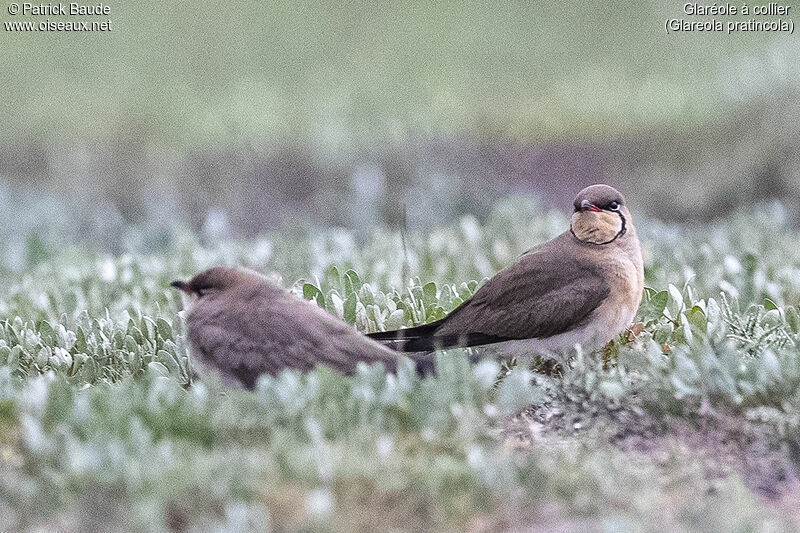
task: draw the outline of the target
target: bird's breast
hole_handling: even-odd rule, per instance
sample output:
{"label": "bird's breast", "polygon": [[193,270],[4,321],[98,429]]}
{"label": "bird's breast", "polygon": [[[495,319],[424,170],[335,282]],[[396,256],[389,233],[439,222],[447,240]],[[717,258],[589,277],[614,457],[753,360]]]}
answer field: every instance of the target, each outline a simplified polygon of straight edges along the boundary
{"label": "bird's breast", "polygon": [[604,322],[617,333],[621,331],[633,321],[642,298],[644,285],[644,277],[640,254],[637,255],[638,249],[631,252],[615,254],[608,261],[606,266],[609,277],[610,292],[608,298],[597,310],[598,314],[602,316]]}

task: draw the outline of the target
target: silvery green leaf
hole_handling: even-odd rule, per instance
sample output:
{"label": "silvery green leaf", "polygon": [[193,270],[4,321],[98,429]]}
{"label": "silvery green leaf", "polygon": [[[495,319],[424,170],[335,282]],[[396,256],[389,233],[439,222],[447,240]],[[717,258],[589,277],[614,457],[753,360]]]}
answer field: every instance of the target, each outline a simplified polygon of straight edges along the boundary
{"label": "silvery green leaf", "polygon": [[156,328],[159,335],[162,339],[173,339],[173,334],[172,327],[167,321],[160,317],[156,318]]}
{"label": "silvery green leaf", "polygon": [[498,378],[500,370],[500,366],[496,361],[485,359],[476,364],[473,369],[473,375],[480,386],[484,389],[488,389],[493,386]]}
{"label": "silvery green leaf", "polygon": [[706,316],[709,324],[715,327],[718,325],[721,320],[721,309],[719,305],[715,299],[709,298],[706,304]]}
{"label": "silvery green leaf", "polygon": [[340,319],[344,320],[344,316],[345,312],[344,307],[344,302],[338,294],[337,292],[333,291],[328,295],[328,300],[330,307],[328,310],[333,312]]}
{"label": "silvery green leaf", "polygon": [[685,304],[683,296],[681,292],[677,287],[670,283],[668,286],[669,299],[667,307],[670,312],[671,317],[676,317],[683,308]]}
{"label": "silvery green leaf", "polygon": [[20,358],[23,354],[23,349],[21,345],[15,345],[11,350],[8,356],[7,364],[12,370],[17,368],[19,364]]}
{"label": "silvery green leaf", "polygon": [[357,294],[354,292],[350,292],[343,304],[343,317],[344,321],[350,324],[354,324],[356,319],[357,299]]}
{"label": "silvery green leaf", "polygon": [[149,372],[158,376],[168,377],[170,373],[165,365],[156,361],[152,361],[147,366]]}
{"label": "silvery green leaf", "polygon": [[768,348],[761,354],[761,364],[768,375],[774,379],[779,379],[781,375],[780,363],[774,352]]}
{"label": "silvery green leaf", "polygon": [[399,329],[404,326],[404,322],[405,314],[403,310],[397,309],[390,314],[386,320],[385,326],[385,330],[389,331]]}
{"label": "silvery green leaf", "polygon": [[358,297],[361,302],[365,305],[371,305],[375,303],[374,295],[372,289],[370,285],[365,283],[361,287],[358,292]]}
{"label": "silvery green leaf", "polygon": [[614,401],[620,401],[625,394],[625,389],[620,382],[604,380],[599,383],[598,388],[603,395],[607,398]]}
{"label": "silvery green leaf", "polygon": [[679,329],[680,332],[683,336],[686,342],[690,344],[694,341],[694,335],[692,331],[692,327],[689,322],[684,312],[679,314],[681,326]]}
{"label": "silvery green leaf", "polygon": [[516,412],[525,407],[542,401],[544,397],[543,391],[531,383],[534,375],[527,369],[516,367],[505,377],[498,387],[498,402],[504,412],[508,415]]}
{"label": "silvery green leaf", "polygon": [[156,355],[156,362],[164,365],[168,369],[170,373],[175,373],[179,371],[180,367],[179,361],[177,359],[174,354],[171,353],[164,350],[159,350]]}
{"label": "silvery green leaf", "polygon": [[52,349],[48,346],[42,346],[37,352],[35,359],[37,363],[41,366],[43,366],[47,364],[49,360],[52,353]]}

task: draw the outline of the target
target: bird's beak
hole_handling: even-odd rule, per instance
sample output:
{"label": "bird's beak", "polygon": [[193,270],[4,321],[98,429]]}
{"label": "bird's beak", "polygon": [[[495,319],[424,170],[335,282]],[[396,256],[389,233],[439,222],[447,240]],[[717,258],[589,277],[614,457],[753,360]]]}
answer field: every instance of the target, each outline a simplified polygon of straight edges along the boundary
{"label": "bird's beak", "polygon": [[170,286],[178,289],[188,294],[190,291],[189,287],[187,283],[182,281],[175,281],[170,284]]}
{"label": "bird's beak", "polygon": [[588,200],[584,199],[581,203],[581,211],[592,211],[597,212],[601,211],[601,209],[595,205],[593,204]]}

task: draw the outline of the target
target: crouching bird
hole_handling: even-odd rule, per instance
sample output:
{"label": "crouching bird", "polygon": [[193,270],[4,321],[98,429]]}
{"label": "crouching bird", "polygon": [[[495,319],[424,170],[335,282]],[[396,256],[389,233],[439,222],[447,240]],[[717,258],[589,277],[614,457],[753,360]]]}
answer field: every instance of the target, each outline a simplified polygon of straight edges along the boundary
{"label": "crouching bird", "polygon": [[[197,274],[188,281],[175,281],[170,285],[192,296],[194,301],[187,319],[188,335],[192,354],[201,367],[207,366],[217,370],[228,385],[239,383],[249,389],[254,387],[258,377],[263,373],[275,375],[283,369],[292,368],[306,372],[318,365],[325,365],[345,374],[354,374],[358,362],[383,363],[388,370],[395,371],[400,355],[361,334],[354,328],[330,315],[314,303],[296,298],[287,292],[269,284],[259,274],[226,267],[214,267]],[[431,370],[430,359],[420,357],[416,359],[418,372],[423,373]]]}
{"label": "crouching bird", "polygon": [[569,230],[550,241],[525,252],[517,262],[489,279],[475,294],[442,319],[418,327],[368,334],[371,338],[382,342],[393,349],[404,352],[428,351],[453,347],[466,347],[513,341],[521,348],[541,355],[563,354],[579,344],[589,351],[604,346],[632,322],[642,297],[644,274],[640,245],[631,215],[621,194],[611,186],[599,184],[585,188],[576,196]]}

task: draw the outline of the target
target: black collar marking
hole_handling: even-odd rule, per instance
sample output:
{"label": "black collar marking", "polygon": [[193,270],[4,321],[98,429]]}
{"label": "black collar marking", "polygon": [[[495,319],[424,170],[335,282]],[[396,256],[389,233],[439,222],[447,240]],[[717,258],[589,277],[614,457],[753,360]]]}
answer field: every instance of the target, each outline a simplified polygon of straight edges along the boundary
{"label": "black collar marking", "polygon": [[594,243],[589,241],[585,241],[577,237],[574,232],[570,224],[570,233],[581,243],[599,246],[610,244],[620,237],[626,233],[626,220],[624,216],[621,212],[617,212],[621,219],[622,223],[620,231],[611,239],[605,242],[599,243]]}

